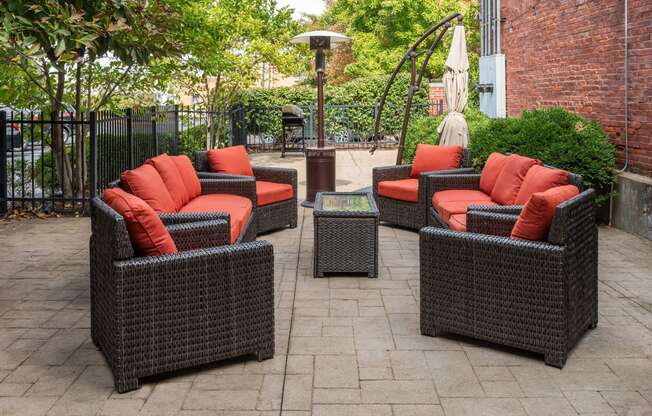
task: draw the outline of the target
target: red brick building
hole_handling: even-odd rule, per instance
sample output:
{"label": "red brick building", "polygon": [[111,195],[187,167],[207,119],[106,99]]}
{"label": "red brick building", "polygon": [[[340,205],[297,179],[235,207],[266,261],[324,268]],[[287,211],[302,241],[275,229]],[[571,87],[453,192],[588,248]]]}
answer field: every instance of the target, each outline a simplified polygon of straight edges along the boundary
{"label": "red brick building", "polygon": [[[500,8],[492,13],[495,22],[500,22],[498,49],[505,57],[505,102],[507,115],[514,116],[525,110],[540,107],[561,106],[600,123],[617,146],[619,167],[624,166],[625,94],[625,0],[507,0],[497,1],[480,0],[482,6]],[[652,177],[652,0],[629,0],[628,11],[628,138],[629,158],[628,171]]]}

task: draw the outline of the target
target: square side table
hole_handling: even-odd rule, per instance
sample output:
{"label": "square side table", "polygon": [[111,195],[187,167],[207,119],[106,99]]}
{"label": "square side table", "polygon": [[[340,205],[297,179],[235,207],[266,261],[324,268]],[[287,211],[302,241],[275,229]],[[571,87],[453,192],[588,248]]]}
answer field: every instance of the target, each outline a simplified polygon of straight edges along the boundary
{"label": "square side table", "polygon": [[379,212],[371,193],[365,192],[321,192],[316,195],[313,214],[314,218],[314,277],[323,277],[325,273],[366,273],[368,277],[377,277],[378,237]]}

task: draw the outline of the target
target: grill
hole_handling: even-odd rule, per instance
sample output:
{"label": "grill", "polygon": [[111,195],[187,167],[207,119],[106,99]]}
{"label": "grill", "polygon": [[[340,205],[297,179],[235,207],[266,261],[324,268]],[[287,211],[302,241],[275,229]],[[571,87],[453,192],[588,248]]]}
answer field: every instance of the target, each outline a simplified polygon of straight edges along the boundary
{"label": "grill", "polygon": [[284,105],[282,108],[282,120],[283,132],[281,140],[282,148],[282,152],[281,157],[285,157],[285,152],[300,152],[305,153],[305,120],[302,109],[295,105]]}

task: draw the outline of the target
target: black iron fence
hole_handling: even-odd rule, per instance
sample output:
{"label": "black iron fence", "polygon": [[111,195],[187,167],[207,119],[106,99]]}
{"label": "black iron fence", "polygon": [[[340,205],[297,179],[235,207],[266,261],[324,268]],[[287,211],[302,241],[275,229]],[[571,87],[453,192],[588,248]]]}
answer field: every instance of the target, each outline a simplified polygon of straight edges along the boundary
{"label": "black iron fence", "polygon": [[[101,192],[124,171],[141,165],[145,160],[163,152],[193,155],[195,151],[216,147],[242,144],[253,150],[278,150],[283,132],[280,107],[255,107],[237,106],[227,112],[216,112],[197,107],[160,106],[119,111],[102,111],[80,114],[66,112],[56,115],[33,111],[0,112],[0,151],[5,151],[4,163],[0,163],[0,215],[15,209],[68,213],[86,211],[89,199]],[[325,125],[327,144],[345,148],[368,147],[372,144],[373,123],[378,110],[377,105],[325,105]],[[382,147],[396,146],[404,108],[388,105],[383,115],[380,143]],[[305,128],[292,131],[288,136],[289,142],[305,140],[307,147],[316,143],[316,107],[308,106],[303,109],[305,113]],[[440,101],[418,106],[412,111],[412,116],[438,115],[442,112],[444,104]]]}
{"label": "black iron fence", "polygon": [[[280,106],[255,107],[242,105],[231,110],[231,143],[244,145],[253,150],[279,150],[284,133],[288,142],[298,142],[305,139],[306,146],[316,145],[317,137],[317,110],[315,105],[303,106],[305,127],[292,129],[284,132],[281,121],[282,112]],[[325,105],[325,136],[327,145],[343,148],[366,148],[372,145],[374,123],[379,107],[377,103],[370,105],[349,104],[345,105]],[[398,143],[404,110],[404,106],[386,104],[381,122],[380,147],[395,147]],[[435,116],[442,114],[444,104],[441,99],[424,104],[414,104],[410,117]]]}

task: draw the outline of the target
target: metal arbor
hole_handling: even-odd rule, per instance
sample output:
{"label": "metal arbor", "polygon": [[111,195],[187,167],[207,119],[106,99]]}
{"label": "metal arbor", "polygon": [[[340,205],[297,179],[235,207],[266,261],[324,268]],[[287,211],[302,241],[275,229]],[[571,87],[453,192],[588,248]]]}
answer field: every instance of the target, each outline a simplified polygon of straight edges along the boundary
{"label": "metal arbor", "polygon": [[[441,42],[445,34],[452,27],[451,22],[457,18],[458,24],[462,24],[463,19],[463,15],[459,13],[455,13],[448,16],[426,31],[407,51],[391,75],[386,86],[381,98],[376,116],[373,137],[374,143],[370,151],[373,154],[378,147],[379,133],[381,121],[382,113],[388,93],[402,67],[409,60],[411,64],[411,73],[409,86],[401,130],[396,165],[401,164],[403,158],[403,154],[405,143],[405,137],[409,121],[414,93],[418,90],[429,61],[436,48]],[[438,31],[440,31],[428,49],[420,52],[416,52],[419,46]],[[417,59],[421,54],[425,54],[420,70],[417,75]]]}

